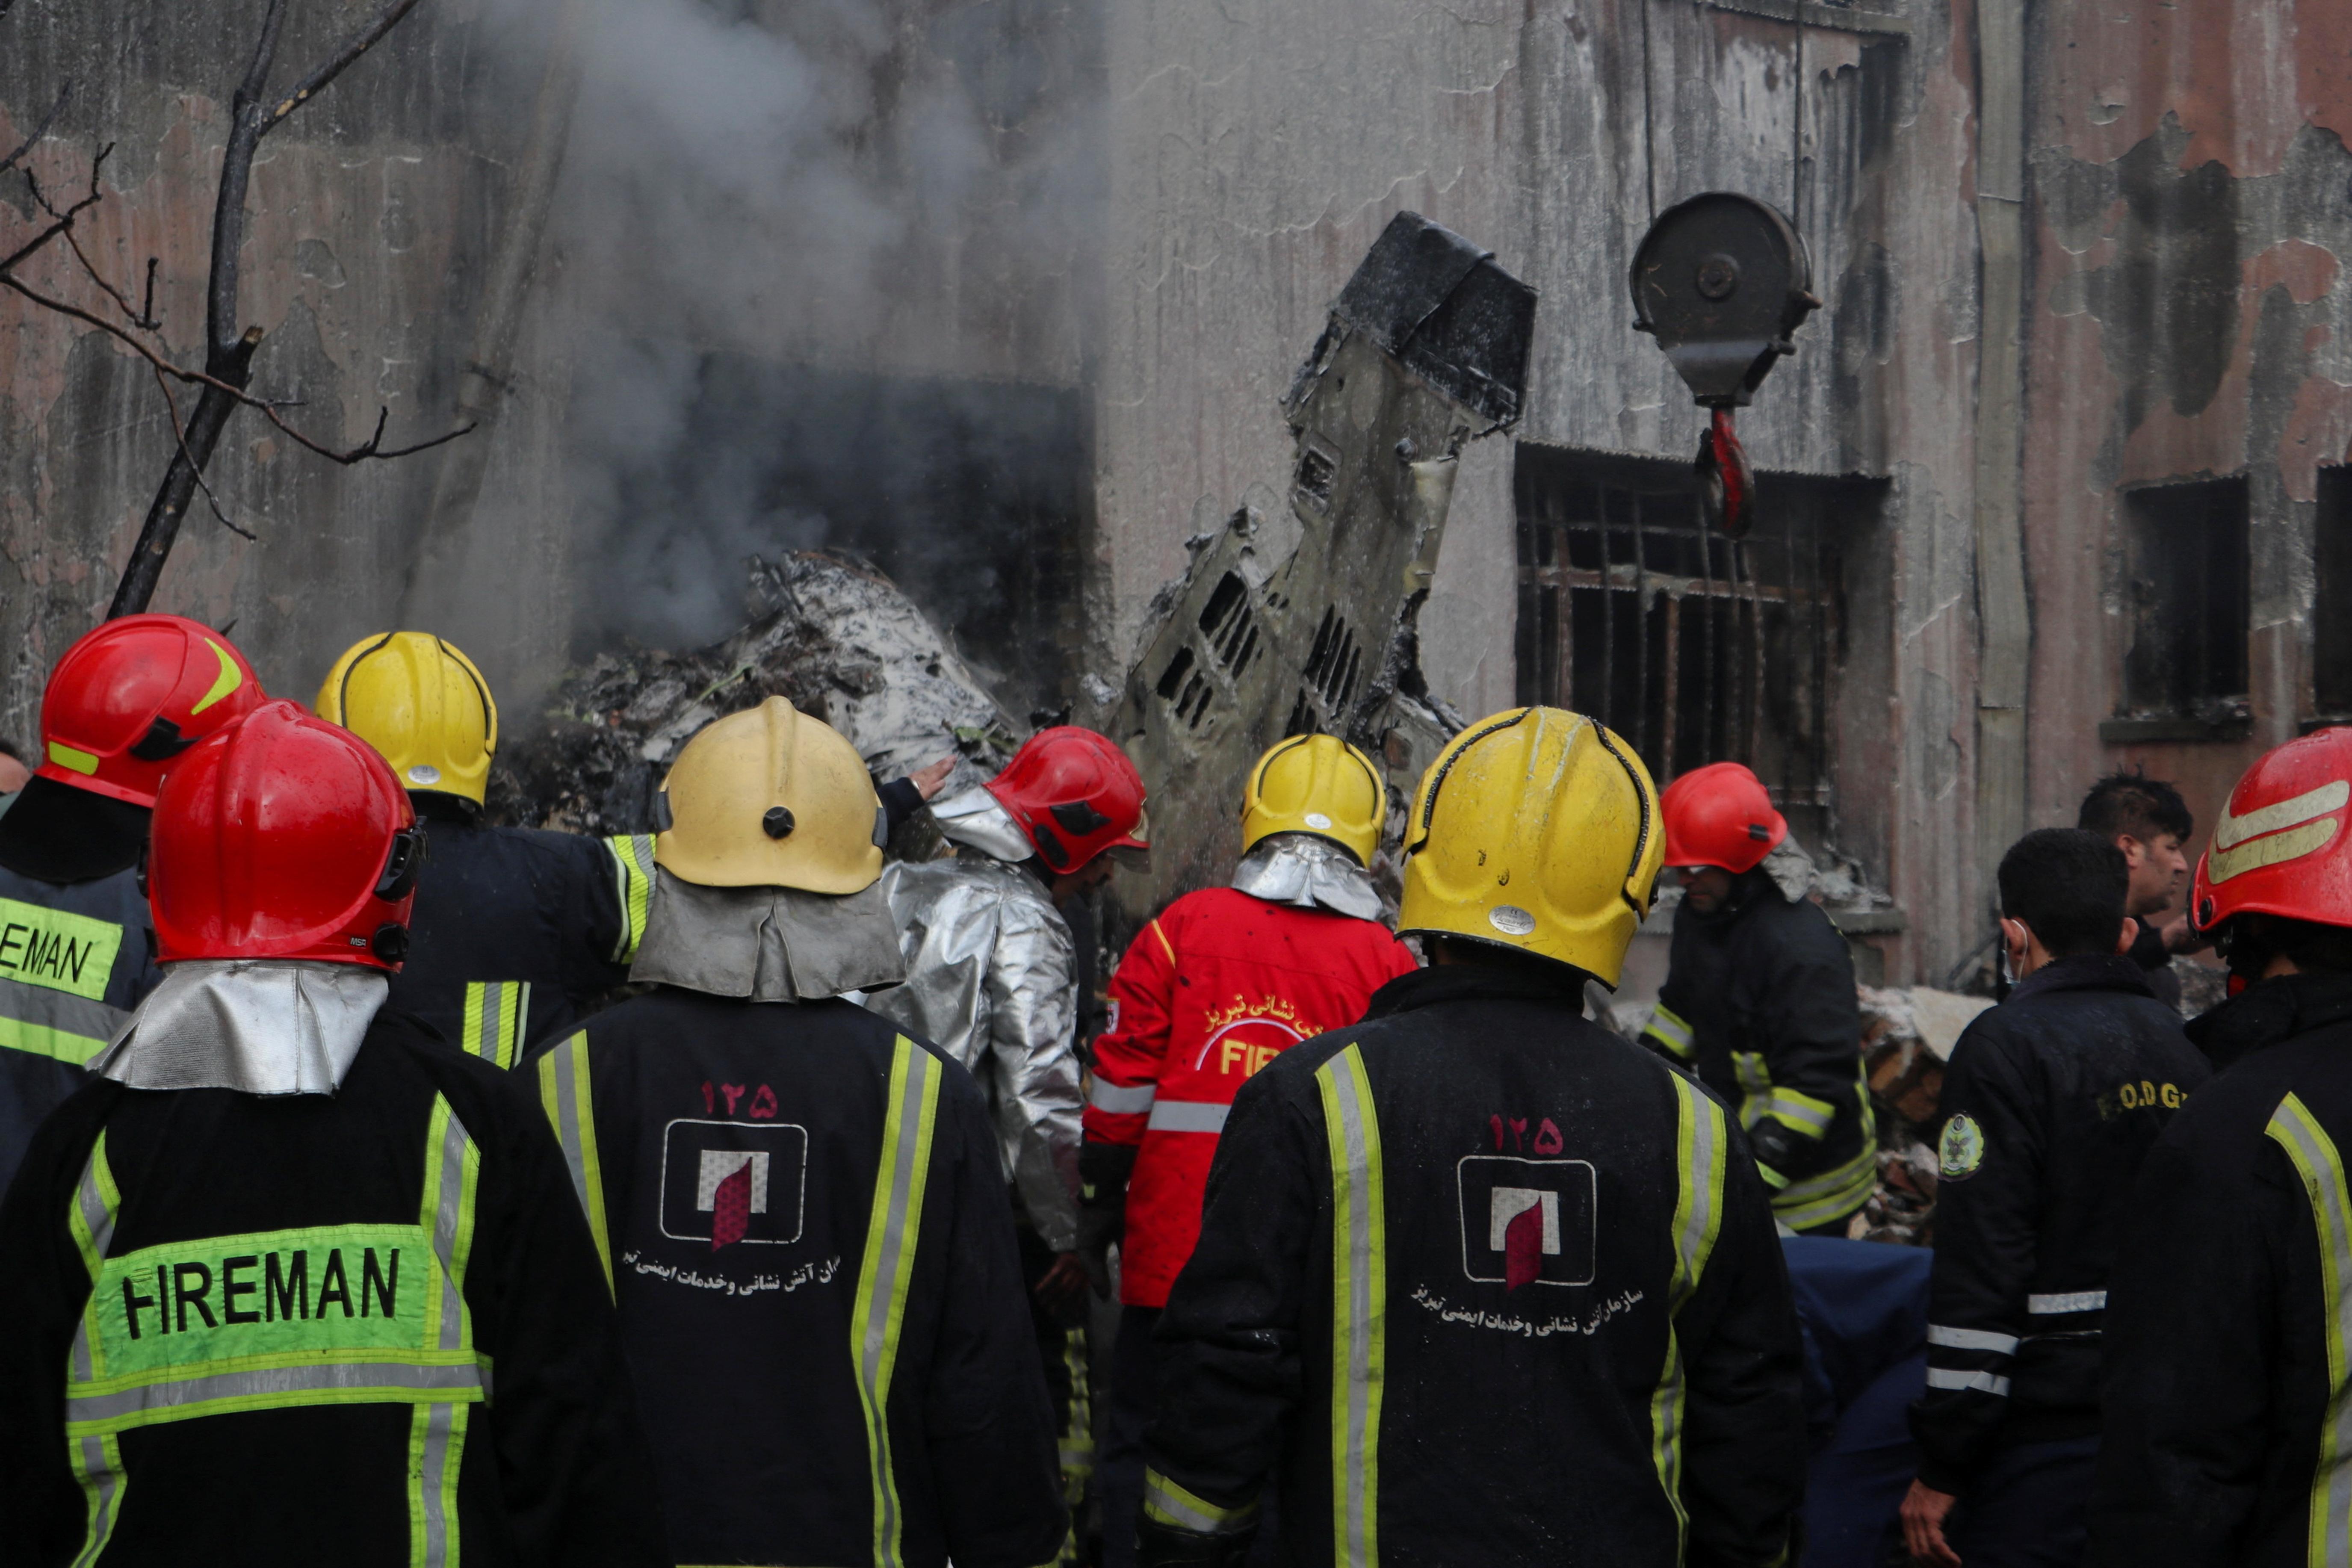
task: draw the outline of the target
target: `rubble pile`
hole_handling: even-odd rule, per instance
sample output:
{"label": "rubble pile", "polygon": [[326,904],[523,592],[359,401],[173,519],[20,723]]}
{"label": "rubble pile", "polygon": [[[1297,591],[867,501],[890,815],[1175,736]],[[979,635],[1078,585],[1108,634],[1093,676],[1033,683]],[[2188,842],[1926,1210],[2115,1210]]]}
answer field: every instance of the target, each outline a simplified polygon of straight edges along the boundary
{"label": "rubble pile", "polygon": [[1945,1067],[1962,1031],[1990,1000],[1928,988],[1879,989],[1858,987],[1864,1059],[1878,1117],[1879,1180],[1852,1234],[1861,1239],[1924,1246],[1932,1241],[1937,1169],[1938,1107]]}
{"label": "rubble pile", "polygon": [[780,694],[845,734],[879,780],[896,778],[935,760],[952,743],[960,762],[947,786],[952,792],[982,783],[1006,762],[1024,732],[969,670],[945,637],[887,577],[861,561],[827,551],[748,562],[747,625],[715,645],[686,652],[633,648],[600,654],[558,683],[539,720],[504,738],[487,803],[493,820],[593,834],[649,832],[653,793],[684,742],[710,721]]}

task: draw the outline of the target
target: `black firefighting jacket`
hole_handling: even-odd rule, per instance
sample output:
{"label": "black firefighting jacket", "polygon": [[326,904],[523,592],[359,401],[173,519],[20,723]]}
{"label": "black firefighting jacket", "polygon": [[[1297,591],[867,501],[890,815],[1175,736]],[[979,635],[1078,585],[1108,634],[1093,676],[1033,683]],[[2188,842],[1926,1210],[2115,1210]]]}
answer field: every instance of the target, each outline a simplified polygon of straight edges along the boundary
{"label": "black firefighting jacket", "polygon": [[1821,908],[1806,900],[1789,900],[1760,868],[1738,878],[1731,904],[1713,916],[1697,916],[1685,904],[1676,910],[1668,977],[1644,1040],[1687,1066],[1726,1102],[1738,1107],[1781,1223],[1800,1232],[1839,1222],[1861,1207],[1876,1181],[1874,1122],[1860,1054],[1860,1027],[1852,958],[1844,939]]}
{"label": "black firefighting jacket", "polygon": [[454,1056],[408,1020],[380,1013],[336,1094],[261,1097],[224,1089],[143,1092],[93,1079],[46,1123],[0,1210],[0,1565],[328,1563],[367,1568],[446,1563],[646,1568],[667,1563],[613,1314],[555,1143],[518,1081]]}
{"label": "black firefighting jacket", "polygon": [[2148,1148],[2210,1070],[2184,1035],[2179,1016],[2154,998],[2138,964],[2127,957],[2084,955],[2059,959],[2018,983],[2004,1004],[1977,1016],[1957,1044],[1943,1083],[1941,1158],[1928,1339],[1927,1392],[1912,1411],[1923,1482],[1940,1492],[1962,1493],[1995,1445],[2092,1435],[2097,1431],[2101,1331],[2116,1237],[2131,1215],[2133,1184]]}
{"label": "black firefighting jacket", "polygon": [[2352,1509],[2343,1468],[2352,1453],[2352,1404],[2345,1398],[2352,1342],[2347,1302],[2352,1280],[2352,1194],[2345,1173],[2352,1140],[2352,974],[2298,974],[2267,980],[2190,1024],[2191,1037],[2238,1059],[2199,1091],[2147,1157],[2111,1284],[2104,1379],[2105,1426],[2093,1512],[2094,1560],[2120,1568],[2276,1568],[2352,1560]]}
{"label": "black firefighting jacket", "polygon": [[436,795],[418,795],[428,847],[410,921],[411,945],[406,962],[393,980],[390,1005],[423,1018],[459,1048],[507,1068],[516,1065],[530,1046],[568,1031],[622,983],[643,931],[652,881],[653,840],[647,837],[600,839],[563,833],[481,825]]}
{"label": "black firefighting jacket", "polygon": [[1237,1097],[1209,1176],[1202,1233],[1157,1330],[1161,1414],[1147,1436],[1145,1562],[1211,1560],[1247,1537],[1265,1480],[1278,1479],[1280,1530],[1300,1564],[1759,1564],[1780,1563],[1802,1484],[1805,1445],[1799,1332],[1767,1199],[1734,1117],[1694,1080],[1580,1017],[1580,976],[1480,966],[1443,966],[1400,977],[1375,993],[1365,1022],[1292,1047],[1256,1075]]}
{"label": "black firefighting jacket", "polygon": [[738,1563],[1032,1568],[1055,1559],[1066,1533],[1054,1423],[1024,1294],[1011,1210],[983,1100],[967,1071],[848,1001],[755,1004],[664,987],[613,1008],[539,1055],[530,1067],[610,1266],[677,1563]]}

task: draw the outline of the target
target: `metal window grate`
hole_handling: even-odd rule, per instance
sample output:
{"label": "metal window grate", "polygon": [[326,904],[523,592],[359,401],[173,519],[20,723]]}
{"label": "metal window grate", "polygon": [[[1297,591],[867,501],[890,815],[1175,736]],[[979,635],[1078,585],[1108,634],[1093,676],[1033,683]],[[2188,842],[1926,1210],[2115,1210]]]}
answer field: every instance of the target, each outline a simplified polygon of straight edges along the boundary
{"label": "metal window grate", "polygon": [[1755,769],[1783,809],[1801,816],[1801,832],[1823,833],[1832,802],[1829,720],[1837,637],[1835,514],[1845,486],[1877,492],[1878,481],[1774,479],[1760,485],[1757,531],[1736,543],[1704,526],[1687,469],[1672,463],[1568,453],[1521,443],[1517,458],[1518,566],[1517,671],[1519,700],[1570,708],[1599,719],[1633,745],[1662,786],[1675,775],[1713,761],[1739,761]]}

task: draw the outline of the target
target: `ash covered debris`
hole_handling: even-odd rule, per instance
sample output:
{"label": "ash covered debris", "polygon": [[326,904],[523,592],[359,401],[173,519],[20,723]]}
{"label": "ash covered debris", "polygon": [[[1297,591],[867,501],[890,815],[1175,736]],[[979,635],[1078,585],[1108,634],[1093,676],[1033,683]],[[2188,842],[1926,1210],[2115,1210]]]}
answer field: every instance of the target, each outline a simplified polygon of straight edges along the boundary
{"label": "ash covered debris", "polygon": [[504,743],[487,802],[493,820],[594,834],[649,832],[654,791],[685,742],[712,720],[780,695],[840,730],[881,780],[896,778],[937,759],[951,741],[960,762],[947,786],[950,792],[978,784],[1003,764],[1024,732],[972,674],[948,640],[890,579],[863,562],[827,551],[748,561],[747,625],[717,644],[686,652],[633,648],[602,654],[568,674],[549,695],[542,716]]}

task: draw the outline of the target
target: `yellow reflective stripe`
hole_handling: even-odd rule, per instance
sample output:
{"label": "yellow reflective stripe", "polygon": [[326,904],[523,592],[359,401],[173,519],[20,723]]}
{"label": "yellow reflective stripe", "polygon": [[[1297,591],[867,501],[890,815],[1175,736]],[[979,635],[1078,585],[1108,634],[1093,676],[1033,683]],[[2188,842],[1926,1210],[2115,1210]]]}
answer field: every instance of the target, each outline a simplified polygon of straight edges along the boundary
{"label": "yellow reflective stripe", "polygon": [[1791,1182],[1774,1193],[1771,1203],[1776,1219],[1791,1229],[1804,1230],[1852,1215],[1866,1202],[1877,1181],[1876,1121],[1866,1084],[1857,1083],[1856,1091],[1862,1141],[1861,1152],[1830,1171]]}
{"label": "yellow reflective stripe", "polygon": [[1071,1393],[1059,1451],[1066,1500],[1074,1508],[1083,1502],[1086,1484],[1093,1471],[1095,1457],[1085,1328],[1065,1330],[1063,1340],[1065,1369]]}
{"label": "yellow reflective stripe", "polygon": [[457,1511],[457,1484],[468,1412],[466,1404],[436,1401],[414,1407],[408,1451],[410,1547],[410,1568],[456,1568],[459,1561],[458,1538],[451,1526]]}
{"label": "yellow reflective stripe", "polygon": [[510,981],[470,982],[466,984],[460,1047],[503,1068],[512,1068],[519,1058],[528,1018],[530,983]]}
{"label": "yellow reflective stripe", "polygon": [[100,758],[96,755],[52,740],[47,745],[48,761],[68,770],[87,775],[94,775],[100,764]]}
{"label": "yellow reflective stripe", "polygon": [[1751,1130],[1764,1113],[1766,1100],[1773,1087],[1762,1052],[1733,1051],[1730,1055],[1736,1080],[1740,1090],[1739,1120],[1743,1130]]}
{"label": "yellow reflective stripe", "polygon": [[121,1204],[121,1193],[113,1178],[106,1153],[106,1132],[101,1129],[89,1155],[69,1211],[69,1227],[93,1287],[100,1273]]}
{"label": "yellow reflective stripe", "polygon": [[1660,1002],[1643,1032],[1645,1037],[1655,1041],[1675,1057],[1686,1059],[1692,1056],[1695,1047],[1695,1037],[1692,1026]]}
{"label": "yellow reflective stripe", "polygon": [[1260,1510],[1255,1500],[1241,1507],[1227,1509],[1205,1500],[1155,1469],[1146,1469],[1142,1507],[1146,1515],[1156,1522],[1197,1533],[1233,1534],[1255,1525]]}
{"label": "yellow reflective stripe", "polygon": [[238,688],[242,681],[242,675],[233,657],[218,643],[205,638],[205,645],[215,653],[219,663],[219,671],[205,696],[189,709],[191,717],[200,714]]}
{"label": "yellow reflective stripe", "polygon": [[942,1072],[940,1061],[901,1035],[895,1043],[888,1084],[885,1129],[854,1310],[850,1347],[861,1398],[870,1460],[875,1568],[899,1568],[902,1521],[890,1451],[888,1398],[919,1239]]}
{"label": "yellow reflective stripe", "polygon": [[1670,1229],[1674,1250],[1668,1290],[1669,1330],[1664,1363],[1652,1401],[1654,1462],[1659,1479],[1676,1518],[1678,1544],[1687,1532],[1687,1513],[1680,1495],[1685,1373],[1679,1344],[1678,1314],[1695,1292],[1719,1236],[1729,1140],[1727,1124],[1721,1108],[1696,1086],[1670,1073],[1677,1102],[1676,1172],[1679,1190]]}
{"label": "yellow reflective stripe", "polygon": [[0,1048],[14,1048],[32,1055],[50,1058],[76,1067],[84,1067],[108,1046],[108,1038],[78,1034],[49,1026],[0,1016]]}
{"label": "yellow reflective stripe", "polygon": [[1776,1087],[1765,1097],[1761,1108],[1763,1114],[1780,1121],[1801,1136],[1817,1140],[1826,1135],[1834,1119],[1835,1108],[1832,1104],[1786,1087]]}
{"label": "yellow reflective stripe", "polygon": [[1333,1181],[1332,1500],[1336,1568],[1374,1568],[1378,1562],[1379,1438],[1385,1369],[1385,1203],[1382,1153],[1377,1115],[1360,1047],[1352,1044],[1320,1067],[1315,1075],[1323,1102]]}
{"label": "yellow reflective stripe", "polygon": [[604,841],[614,862],[616,894],[623,918],[621,934],[613,956],[615,963],[630,963],[644,935],[655,871],[655,838],[650,836],[609,837]]}
{"label": "yellow reflective stripe", "polygon": [[90,1568],[106,1549],[120,1511],[125,1480],[117,1436],[109,1434],[85,1436],[69,1441],[79,1481],[85,1494],[87,1522],[85,1542],[72,1561],[72,1568]]}
{"label": "yellow reflective stripe", "polygon": [[2330,1389],[2327,1415],[2323,1424],[2308,1519],[2308,1561],[2314,1564],[2341,1563],[2352,1557],[2352,1399],[2347,1399],[2347,1343],[2352,1342],[2352,1300],[2347,1296],[2347,1280],[2352,1279],[2352,1196],[2337,1146],[2300,1099],[2289,1092],[2276,1109],[2265,1131],[2294,1164],[2311,1206],[2322,1268],[2323,1305]]}
{"label": "yellow reflective stripe", "polygon": [[538,1069],[541,1104],[556,1133],[593,1240],[609,1289],[613,1289],[613,1267],[597,1141],[587,1031],[582,1030],[539,1058]]}

